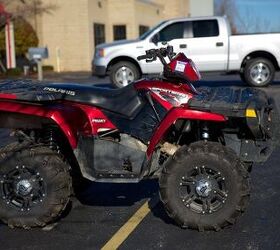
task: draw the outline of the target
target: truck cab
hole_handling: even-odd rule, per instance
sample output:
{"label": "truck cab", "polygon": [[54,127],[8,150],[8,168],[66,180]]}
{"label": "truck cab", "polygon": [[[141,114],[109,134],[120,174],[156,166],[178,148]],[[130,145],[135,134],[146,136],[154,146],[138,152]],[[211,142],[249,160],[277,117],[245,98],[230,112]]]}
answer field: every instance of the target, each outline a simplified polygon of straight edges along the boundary
{"label": "truck cab", "polygon": [[[138,62],[136,58],[147,50],[161,47],[166,44],[173,46],[175,53],[182,52],[184,53],[195,62],[199,70],[203,72],[220,71],[224,72],[231,71],[240,72],[242,79],[251,85],[260,87],[268,85],[273,79],[275,70],[279,69],[280,56],[278,52],[272,50],[279,42],[280,34],[267,34],[231,36],[231,32],[229,24],[225,17],[198,17],[196,18],[183,18],[164,21],[145,33],[137,39],[129,41],[125,40],[112,43],[97,45],[94,58],[92,62],[93,74],[100,76],[109,75],[112,82],[116,87],[123,87],[140,78],[142,74],[156,74],[162,71],[162,66],[159,60],[153,62],[148,64],[144,61]],[[265,60],[255,60],[260,58]]]}

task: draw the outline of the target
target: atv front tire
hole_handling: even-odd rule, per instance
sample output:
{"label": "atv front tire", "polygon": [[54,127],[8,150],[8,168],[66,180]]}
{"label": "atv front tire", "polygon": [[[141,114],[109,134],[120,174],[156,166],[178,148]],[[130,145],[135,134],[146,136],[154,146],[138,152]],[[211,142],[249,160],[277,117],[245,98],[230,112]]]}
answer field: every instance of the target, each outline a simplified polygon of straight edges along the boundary
{"label": "atv front tire", "polygon": [[186,228],[198,229],[199,231],[210,230],[218,230],[235,223],[237,218],[244,212],[249,202],[250,190],[248,173],[242,163],[238,158],[233,151],[217,143],[211,142],[197,142],[187,146],[181,147],[166,163],[160,178],[160,196],[167,212],[181,227]]}
{"label": "atv front tire", "polygon": [[71,181],[67,164],[60,158],[58,154],[47,148],[42,146],[22,149],[18,143],[6,146],[10,151],[6,152],[5,148],[0,149],[0,219],[11,227],[18,227],[28,229],[32,227],[42,227],[49,223],[54,222],[60,215],[66,206],[69,200],[71,189]]}

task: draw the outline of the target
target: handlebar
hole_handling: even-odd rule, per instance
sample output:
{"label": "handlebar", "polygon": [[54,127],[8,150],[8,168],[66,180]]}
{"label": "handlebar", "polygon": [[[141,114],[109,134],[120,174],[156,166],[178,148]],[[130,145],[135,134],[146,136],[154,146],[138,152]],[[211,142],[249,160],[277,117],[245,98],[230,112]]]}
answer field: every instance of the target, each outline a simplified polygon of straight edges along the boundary
{"label": "handlebar", "polygon": [[150,62],[154,61],[158,58],[160,59],[163,65],[165,65],[167,64],[165,58],[166,57],[168,57],[170,61],[175,55],[177,54],[173,52],[173,47],[171,46],[167,46],[166,48],[154,49],[147,50],[145,55],[138,56],[137,59],[138,60],[142,60],[146,59],[146,62]]}
{"label": "handlebar", "polygon": [[151,56],[146,54],[147,55],[142,55],[137,57],[137,60],[140,60],[138,61],[146,59],[151,59],[152,57]]}

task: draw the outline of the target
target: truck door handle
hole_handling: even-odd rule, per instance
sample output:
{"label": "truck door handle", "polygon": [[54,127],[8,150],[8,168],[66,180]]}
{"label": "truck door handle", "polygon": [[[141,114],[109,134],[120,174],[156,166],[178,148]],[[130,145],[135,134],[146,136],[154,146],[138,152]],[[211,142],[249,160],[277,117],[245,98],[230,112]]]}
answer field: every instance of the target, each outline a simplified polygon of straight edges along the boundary
{"label": "truck door handle", "polygon": [[223,42],[217,42],[216,45],[218,47],[222,47],[224,45]]}
{"label": "truck door handle", "polygon": [[179,48],[183,48],[181,49],[186,48],[187,48],[187,44],[181,44],[180,43]]}

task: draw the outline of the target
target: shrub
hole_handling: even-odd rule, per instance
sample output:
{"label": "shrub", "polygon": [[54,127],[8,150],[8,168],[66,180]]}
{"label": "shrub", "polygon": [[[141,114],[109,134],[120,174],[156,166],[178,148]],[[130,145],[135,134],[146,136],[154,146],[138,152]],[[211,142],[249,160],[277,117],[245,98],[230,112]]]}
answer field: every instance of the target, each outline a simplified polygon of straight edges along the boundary
{"label": "shrub", "polygon": [[22,69],[20,68],[15,68],[11,69],[8,69],[6,73],[6,76],[20,76],[22,73]]}
{"label": "shrub", "polygon": [[43,67],[43,71],[54,71],[54,66],[50,65],[44,65]]}

